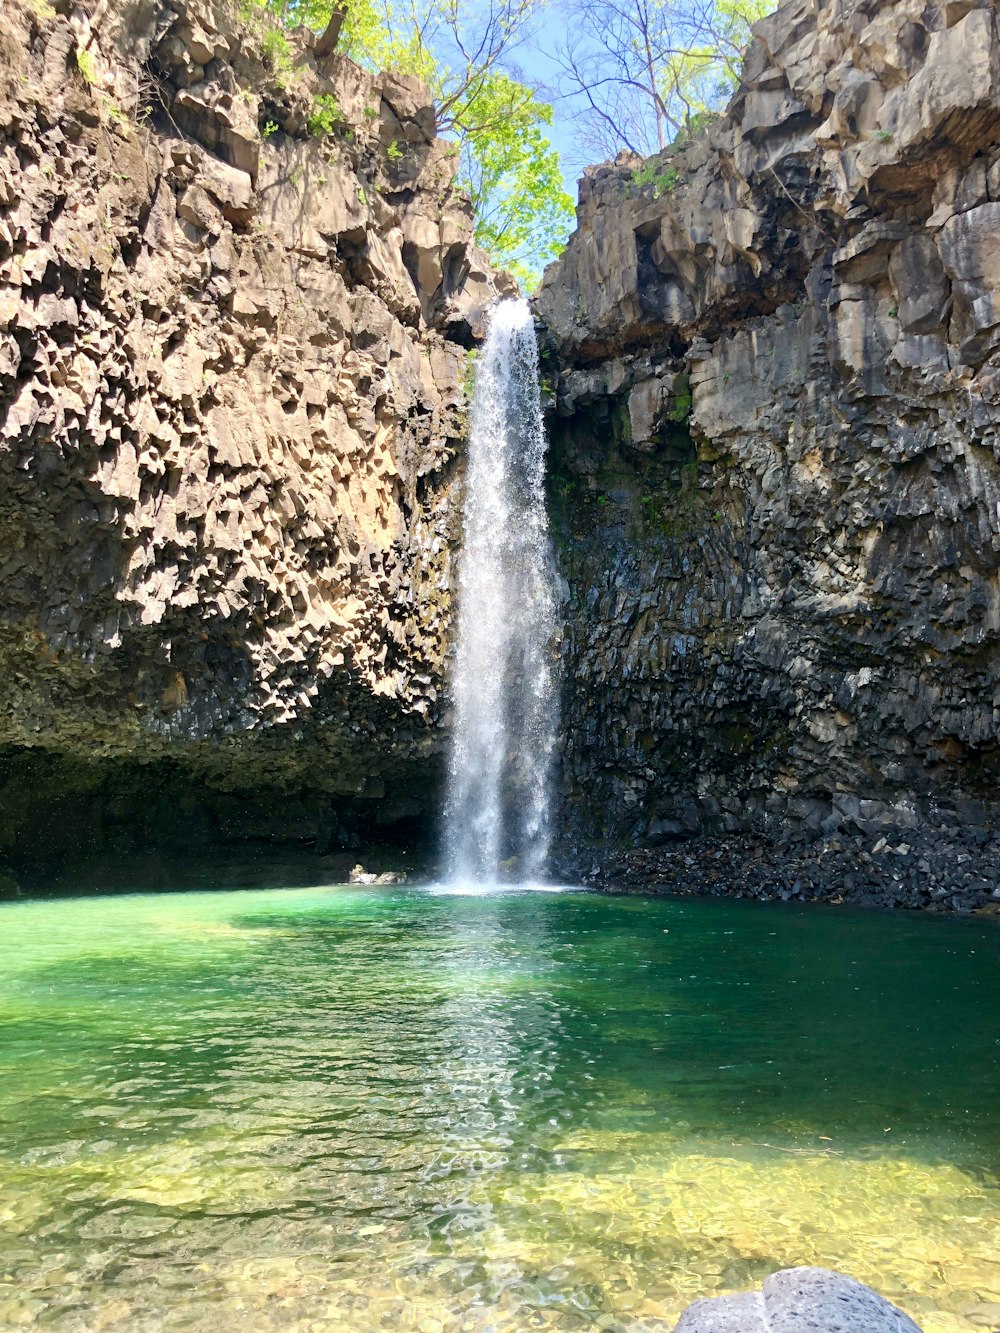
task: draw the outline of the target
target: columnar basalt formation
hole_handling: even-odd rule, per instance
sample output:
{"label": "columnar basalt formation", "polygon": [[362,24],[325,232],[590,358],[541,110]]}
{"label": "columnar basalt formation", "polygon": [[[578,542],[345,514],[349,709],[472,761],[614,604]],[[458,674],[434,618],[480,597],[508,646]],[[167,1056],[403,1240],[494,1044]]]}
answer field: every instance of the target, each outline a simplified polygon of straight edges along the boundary
{"label": "columnar basalt formation", "polygon": [[[64,0],[9,0],[0,16],[0,747],[0,850],[69,847],[115,818],[138,842],[187,799],[190,836],[204,826],[315,832],[318,810],[378,799],[383,822],[420,814],[434,804],[454,525],[454,463],[464,432],[466,358],[496,285],[472,240],[471,208],[454,187],[455,149],[437,138],[427,90],[410,79],[370,76],[302,31],[287,38],[220,0],[119,0],[79,9]],[[247,792],[265,793],[246,820]],[[322,837],[337,841],[335,810]]]}
{"label": "columnar basalt formation", "polygon": [[821,3],[790,0],[757,27],[742,83],[726,114],[697,136],[645,163],[625,156],[585,174],[575,235],[536,298],[552,386],[553,498],[566,591],[564,791],[568,846],[652,844],[694,831],[748,829],[807,836],[920,826],[989,828],[998,816],[1000,656],[1000,46],[997,7],[986,0]]}

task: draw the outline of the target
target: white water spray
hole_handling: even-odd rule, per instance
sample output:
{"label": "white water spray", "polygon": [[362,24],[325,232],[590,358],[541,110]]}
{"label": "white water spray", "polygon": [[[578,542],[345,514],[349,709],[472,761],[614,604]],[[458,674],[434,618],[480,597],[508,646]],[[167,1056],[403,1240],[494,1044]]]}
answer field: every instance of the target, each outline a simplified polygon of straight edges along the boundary
{"label": "white water spray", "polygon": [[458,589],[458,641],[453,677],[454,719],[449,771],[445,834],[448,880],[453,883],[494,884],[511,857],[513,877],[523,882],[535,881],[544,870],[549,844],[550,780],[556,733],[556,707],[551,656],[554,624],[554,577],[544,498],[545,439],[540,402],[537,344],[528,302],[513,299],[496,306],[475,375],[464,510],[464,542]]}

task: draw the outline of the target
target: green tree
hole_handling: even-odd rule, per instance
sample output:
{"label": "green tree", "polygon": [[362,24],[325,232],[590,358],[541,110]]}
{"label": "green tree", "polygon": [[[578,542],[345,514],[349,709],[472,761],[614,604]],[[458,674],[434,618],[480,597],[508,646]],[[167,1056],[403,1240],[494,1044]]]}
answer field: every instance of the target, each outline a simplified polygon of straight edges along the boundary
{"label": "green tree", "polygon": [[541,101],[529,87],[502,73],[494,73],[477,87],[473,98],[458,108],[461,149],[460,179],[473,201],[477,242],[493,257],[512,271],[525,290],[531,291],[537,283],[540,267],[559,254],[574,216],[573,202],[565,190],[558,156],[543,130],[552,122],[552,107]]}
{"label": "green tree", "polygon": [[416,76],[429,85],[435,103],[440,133],[456,141],[460,154],[459,183],[469,191],[475,208],[476,238],[497,265],[511,268],[526,288],[534,287],[541,266],[559,253],[573,221],[573,202],[564,190],[558,158],[546,131],[552,120],[552,108],[520,77],[513,59],[520,44],[532,34],[534,20],[544,0],[444,0],[348,0],[342,7],[334,0],[256,0],[284,26],[303,24],[320,33],[336,26],[341,50],[372,73],[387,69]]}

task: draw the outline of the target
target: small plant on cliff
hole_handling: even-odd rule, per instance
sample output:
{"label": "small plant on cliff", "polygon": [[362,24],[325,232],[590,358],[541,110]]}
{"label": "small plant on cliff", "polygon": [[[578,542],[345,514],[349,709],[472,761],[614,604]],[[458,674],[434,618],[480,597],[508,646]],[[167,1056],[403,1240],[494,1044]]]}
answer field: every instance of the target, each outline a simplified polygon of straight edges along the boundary
{"label": "small plant on cliff", "polygon": [[338,49],[373,74],[388,69],[418,78],[430,87],[440,135],[455,140],[460,162],[457,181],[472,197],[477,241],[498,265],[518,270],[526,286],[534,287],[539,268],[559,253],[573,220],[573,203],[565,190],[558,157],[546,132],[554,113],[538,88],[526,82],[512,59],[518,45],[533,37],[533,25],[546,0],[493,0],[487,5],[457,0],[353,0],[345,6],[341,0],[243,0],[245,12],[263,22],[275,22],[288,31],[301,24],[320,34],[341,14]]}
{"label": "small plant on cliff", "polygon": [[876,137],[879,141],[884,143],[889,142],[893,139],[894,135],[892,131],[883,129],[876,132]]}
{"label": "small plant on cliff", "polygon": [[473,393],[478,352],[474,347],[467,350],[462,379],[462,392],[466,402],[471,403]]}
{"label": "small plant on cliff", "polygon": [[277,65],[291,57],[291,49],[287,36],[279,29],[275,27],[267,29],[262,40],[262,52],[270,64]]}
{"label": "small plant on cliff", "polygon": [[686,421],[691,412],[693,400],[688,378],[684,376],[676,386],[672,408],[668,415],[671,421],[679,424]]}
{"label": "small plant on cliff", "polygon": [[292,51],[288,36],[278,27],[267,27],[262,37],[261,46],[262,55],[274,72],[275,80],[279,87],[284,87],[292,70]]}
{"label": "small plant on cliff", "polygon": [[392,161],[401,159],[405,154],[397,141],[393,140],[388,146],[386,153],[387,158]]}
{"label": "small plant on cliff", "polygon": [[264,123],[261,129],[261,136],[266,139],[269,138],[278,131],[278,125],[273,121],[269,120]]}
{"label": "small plant on cliff", "polygon": [[125,137],[128,137],[130,130],[130,123],[126,112],[112,99],[108,98],[105,105],[105,109],[110,125]]}
{"label": "small plant on cliff", "polygon": [[653,160],[644,164],[642,168],[634,170],[632,174],[632,182],[641,194],[647,187],[651,187],[652,198],[656,200],[672,190],[679,184],[681,178],[678,169],[672,166],[661,171]]}
{"label": "small plant on cliff", "polygon": [[78,68],[86,83],[91,86],[95,85],[99,78],[95,59],[92,52],[85,49],[77,48],[75,55]]}
{"label": "small plant on cliff", "polygon": [[343,116],[335,95],[331,93],[322,93],[315,96],[307,122],[307,128],[314,137],[324,137],[332,133],[336,126],[343,121]]}

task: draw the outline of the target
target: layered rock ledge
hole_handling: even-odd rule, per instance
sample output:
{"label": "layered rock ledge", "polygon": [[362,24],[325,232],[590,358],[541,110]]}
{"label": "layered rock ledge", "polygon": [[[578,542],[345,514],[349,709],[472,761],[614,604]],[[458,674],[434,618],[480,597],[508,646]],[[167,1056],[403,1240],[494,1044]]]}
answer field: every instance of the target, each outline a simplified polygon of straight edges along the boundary
{"label": "layered rock ledge", "polygon": [[410,79],[370,76],[302,31],[287,40],[223,0],[115,0],[84,11],[63,0],[9,0],[0,20],[0,854],[50,854],[101,845],[143,846],[160,836],[194,842],[247,832],[341,845],[426,818],[437,797],[457,459],[464,433],[466,359],[495,283],[473,242],[470,204],[454,189],[455,149],[437,138],[428,91]]}
{"label": "layered rock ledge", "polygon": [[770,837],[915,844],[914,830],[991,831],[997,820],[1000,588],[1000,46],[997,8],[986,0],[822,4],[790,0],[757,26],[742,85],[725,114],[698,136],[646,163],[625,156],[588,172],[581,186],[577,231],[536,297],[551,389],[552,502],[564,588],[564,864],[585,871],[611,848],[658,848],[694,834],[758,833]]}

